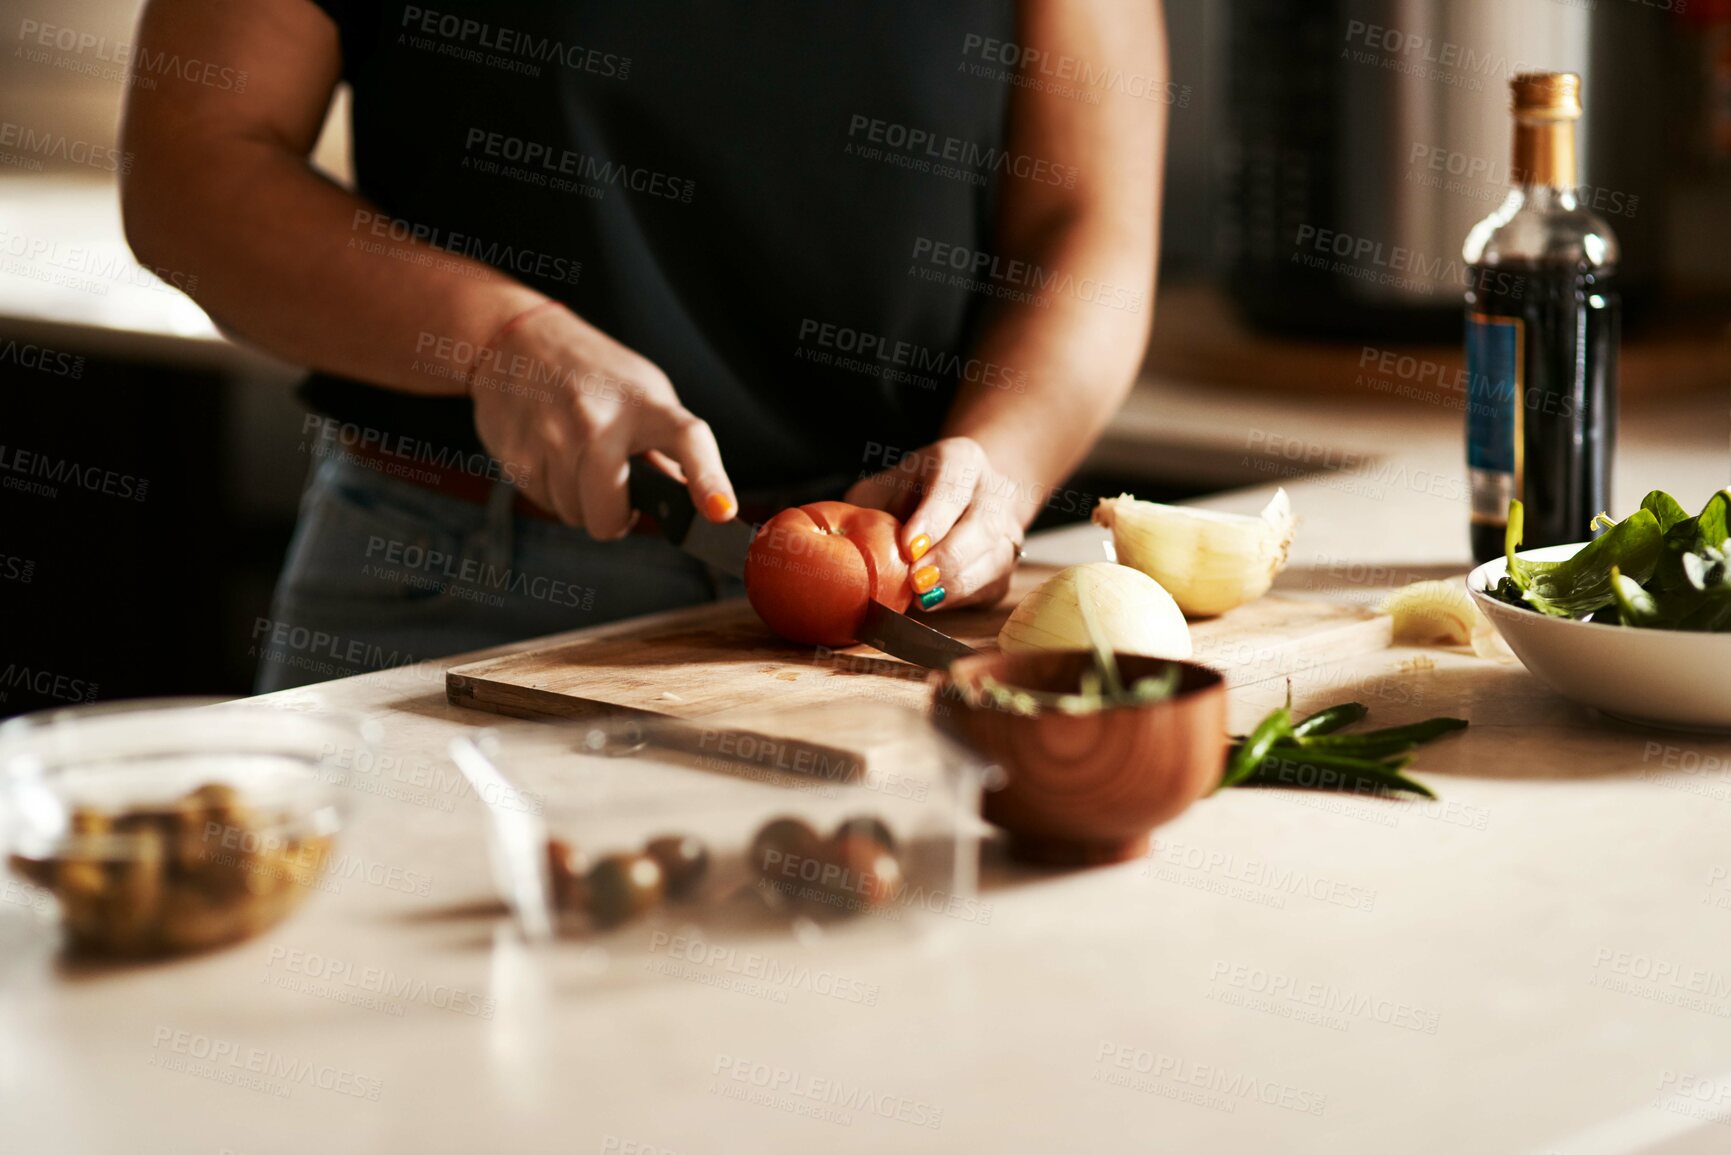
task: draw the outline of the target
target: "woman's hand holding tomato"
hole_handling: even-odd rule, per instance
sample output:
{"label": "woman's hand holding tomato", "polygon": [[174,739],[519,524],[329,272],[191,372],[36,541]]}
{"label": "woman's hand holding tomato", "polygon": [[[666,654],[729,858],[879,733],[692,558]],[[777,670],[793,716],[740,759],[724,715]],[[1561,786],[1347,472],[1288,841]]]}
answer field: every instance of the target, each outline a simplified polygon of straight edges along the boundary
{"label": "woman's hand holding tomato", "polygon": [[896,465],[857,483],[846,493],[846,501],[872,509],[883,510],[902,521],[898,537],[904,555],[912,565],[910,583],[924,610],[996,603],[1005,595],[1020,555],[1026,527],[1036,511],[1033,505],[1017,500],[1018,486],[994,468],[983,447],[970,437],[949,437],[916,452],[905,454]]}
{"label": "woman's hand holding tomato", "polygon": [[856,642],[868,601],[875,600],[901,612],[918,596],[923,609],[997,602],[1007,590],[1031,511],[1009,499],[1014,486],[991,466],[982,447],[970,438],[948,438],[851,487],[846,502],[819,502],[782,511],[760,529],[749,550],[746,568],[747,599],[768,627],[791,642],[839,647]]}

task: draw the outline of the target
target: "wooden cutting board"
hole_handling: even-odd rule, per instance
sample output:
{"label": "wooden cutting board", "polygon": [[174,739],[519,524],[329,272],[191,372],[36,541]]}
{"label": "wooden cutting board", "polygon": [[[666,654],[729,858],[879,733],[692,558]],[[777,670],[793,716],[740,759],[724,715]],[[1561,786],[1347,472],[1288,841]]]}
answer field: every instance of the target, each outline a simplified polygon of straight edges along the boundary
{"label": "wooden cutting board", "polygon": [[[633,711],[691,720],[866,700],[924,709],[930,700],[929,672],[862,646],[831,652],[784,643],[769,633],[742,599],[674,611],[591,631],[581,638],[555,639],[542,647],[448,669],[447,696],[455,704],[521,717],[564,718]],[[1196,660],[1222,670],[1231,684],[1242,685],[1279,677],[1328,661],[1389,646],[1389,619],[1349,604],[1274,593],[1219,618],[1191,623]],[[1010,596],[999,607],[935,615],[928,620],[950,634],[981,649],[995,649],[994,637],[1021,596],[1055,572],[1057,567],[1025,564],[1018,573]]]}

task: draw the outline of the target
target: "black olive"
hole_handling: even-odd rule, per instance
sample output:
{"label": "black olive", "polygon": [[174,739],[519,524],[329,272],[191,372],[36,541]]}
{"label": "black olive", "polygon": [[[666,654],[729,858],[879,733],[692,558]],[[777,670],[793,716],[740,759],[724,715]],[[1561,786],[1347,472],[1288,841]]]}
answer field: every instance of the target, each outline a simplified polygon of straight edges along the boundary
{"label": "black olive", "polygon": [[852,833],[835,838],[827,849],[829,860],[839,869],[824,873],[825,889],[836,909],[850,913],[882,907],[894,899],[902,890],[903,882],[899,861],[891,849],[877,838],[866,834]]}
{"label": "black olive", "polygon": [[855,815],[844,820],[836,829],[833,838],[839,840],[848,835],[861,835],[872,838],[888,850],[893,851],[898,847],[895,838],[885,823],[875,815]]}
{"label": "black olive", "polygon": [[645,845],[645,853],[657,862],[663,873],[667,895],[674,900],[688,899],[696,892],[707,872],[709,861],[709,853],[704,843],[695,837],[671,835],[653,838]]}
{"label": "black olive", "polygon": [[796,818],[780,817],[770,821],[756,833],[750,849],[750,864],[774,895],[783,900],[793,899],[816,876],[822,865],[823,840],[810,825]]}
{"label": "black olive", "polygon": [[555,909],[579,911],[587,907],[587,879],[582,855],[562,839],[550,838],[547,844],[548,870],[552,904]]}

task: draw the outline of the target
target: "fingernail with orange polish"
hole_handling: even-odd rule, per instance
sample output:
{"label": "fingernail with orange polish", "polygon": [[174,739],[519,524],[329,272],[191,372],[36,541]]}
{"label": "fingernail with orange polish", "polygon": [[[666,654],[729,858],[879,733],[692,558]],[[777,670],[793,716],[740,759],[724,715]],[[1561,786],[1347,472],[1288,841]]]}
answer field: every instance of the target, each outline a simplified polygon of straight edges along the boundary
{"label": "fingernail with orange polish", "polygon": [[705,510],[708,517],[713,521],[723,521],[731,517],[737,510],[736,502],[730,497],[723,493],[717,492],[709,494],[705,501]]}
{"label": "fingernail with orange polish", "polygon": [[915,591],[922,594],[926,592],[936,585],[940,577],[939,570],[933,566],[926,566],[917,570],[912,574],[911,583]]}
{"label": "fingernail with orange polish", "polygon": [[918,561],[932,548],[931,538],[925,534],[919,534],[908,544],[909,561]]}

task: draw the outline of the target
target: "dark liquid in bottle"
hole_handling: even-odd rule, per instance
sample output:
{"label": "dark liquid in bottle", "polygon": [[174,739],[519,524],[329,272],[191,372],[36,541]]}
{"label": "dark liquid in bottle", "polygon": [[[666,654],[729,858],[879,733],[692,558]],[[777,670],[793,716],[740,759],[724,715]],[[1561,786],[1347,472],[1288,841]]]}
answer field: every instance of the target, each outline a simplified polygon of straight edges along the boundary
{"label": "dark liquid in bottle", "polygon": [[[1610,506],[1609,480],[1617,420],[1617,367],[1621,304],[1613,279],[1605,271],[1581,273],[1573,263],[1508,262],[1495,266],[1477,266],[1466,298],[1469,327],[1475,315],[1519,320],[1522,378],[1518,389],[1508,390],[1503,382],[1490,382],[1475,368],[1469,388],[1469,415],[1478,407],[1498,404],[1519,406],[1517,464],[1513,496],[1524,503],[1523,549],[1588,540],[1592,518]],[[1498,521],[1488,525],[1475,516],[1470,535],[1474,557],[1480,563],[1504,555],[1505,525]]]}

